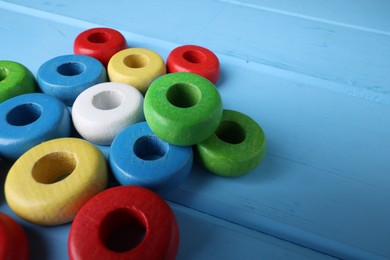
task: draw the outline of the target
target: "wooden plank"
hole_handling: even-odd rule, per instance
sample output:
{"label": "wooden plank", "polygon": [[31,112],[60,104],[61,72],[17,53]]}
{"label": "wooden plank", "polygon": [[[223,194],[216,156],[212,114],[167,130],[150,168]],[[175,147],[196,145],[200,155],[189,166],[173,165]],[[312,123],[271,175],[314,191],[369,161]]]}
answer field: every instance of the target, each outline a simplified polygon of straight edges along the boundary
{"label": "wooden plank", "polygon": [[[317,81],[310,84],[314,87],[322,87],[334,91],[381,103],[390,104],[390,84],[385,72],[390,56],[390,36],[375,34],[350,28],[337,26],[260,10],[241,6],[229,6],[223,9],[195,41],[205,43],[212,48],[218,50],[224,54],[242,59],[251,62],[255,62],[294,73],[297,80],[304,81]],[[229,24],[230,17],[241,17],[239,22]],[[228,30],[221,30],[227,23],[229,25]],[[316,83],[321,80],[321,84]]]}
{"label": "wooden plank", "polygon": [[[276,238],[208,215],[173,203],[170,203],[178,222],[180,233],[180,243],[177,259],[233,259],[251,259],[260,257],[266,259],[334,259],[334,258],[300,246]],[[0,191],[0,212],[5,213],[13,218],[21,224],[28,237],[30,246],[30,259],[37,259],[42,260],[51,259],[64,260],[68,259],[67,246],[69,231],[71,224],[67,224],[53,227],[44,227],[32,224],[21,219],[13,213],[5,203],[4,192]],[[12,164],[0,160],[0,180],[1,186],[4,186],[4,182],[7,170]]]}
{"label": "wooden plank", "polygon": [[326,1],[318,0],[300,0],[294,1],[282,0],[278,1],[266,0],[241,0],[237,1],[233,0],[218,0],[230,4],[246,6],[253,8],[269,11],[316,21],[322,23],[328,23],[345,27],[349,27],[380,34],[390,35],[390,23],[388,14],[390,10],[390,3],[385,0],[374,0],[370,1],[358,0],[353,2],[346,0],[330,0]]}
{"label": "wooden plank", "polygon": [[[390,209],[384,204],[390,197],[388,186],[390,182],[390,165],[387,159],[390,153],[390,138],[386,132],[390,125],[387,106],[377,104],[303,85],[256,72],[256,77],[251,70],[237,65],[221,89],[225,106],[243,111],[252,116],[262,125],[268,138],[268,151],[264,163],[249,175],[239,179],[227,179],[215,177],[197,168],[184,185],[167,197],[173,201],[196,208],[222,218],[293,241],[298,241],[307,246],[341,257],[352,258],[364,255],[361,249],[384,256],[389,256],[390,252],[387,245],[390,240],[390,226],[386,220],[390,215]],[[237,88],[240,88],[239,102],[237,100]],[[374,257],[369,252],[366,257]]]}
{"label": "wooden plank", "polygon": [[333,259],[332,257],[304,248],[295,245],[255,231],[222,220],[175,204],[170,204],[173,208],[178,219],[183,241],[182,246],[179,251],[178,259],[256,259],[260,258],[265,259]]}
{"label": "wooden plank", "polygon": [[[105,5],[105,1],[96,1],[92,7],[88,3],[61,1],[36,3],[22,0],[15,2],[51,13],[28,11],[34,15],[50,15],[54,13],[96,23],[178,44],[192,43],[207,46],[218,53],[292,72],[303,80],[320,79],[323,83],[314,86],[320,87],[385,104],[390,104],[390,75],[386,69],[389,65],[390,55],[390,36],[385,33],[378,33],[347,25],[327,23],[266,9],[256,8],[257,5],[239,5],[228,2],[203,0],[189,3],[178,3],[173,0],[161,2],[147,1],[132,3],[130,13],[125,7],[126,1],[117,1],[115,5]],[[376,10],[380,10],[379,19],[382,24],[390,25],[390,16],[385,16],[388,5],[382,2],[377,6],[373,3],[359,6],[359,11],[354,20],[360,20],[364,9],[370,15]],[[346,10],[344,1],[341,15],[354,17],[353,13]],[[317,6],[314,4],[307,5],[309,16]],[[20,9],[17,5],[2,3],[3,7]],[[331,13],[325,7],[324,16],[333,19],[327,13]],[[329,5],[329,10],[337,9],[339,5]],[[59,17],[58,21],[70,22]],[[116,19],[105,19],[111,15]],[[319,7],[316,15],[323,10]],[[188,15],[190,9],[194,15]]]}
{"label": "wooden plank", "polygon": [[[390,197],[390,165],[388,161],[390,146],[389,130],[390,122],[386,91],[377,98],[371,98],[372,91],[364,87],[362,91],[338,81],[350,69],[342,67],[357,60],[352,59],[356,54],[360,62],[367,58],[370,63],[356,65],[370,69],[359,74],[369,86],[389,76],[383,72],[389,63],[387,37],[349,28],[333,27],[337,32],[331,40],[336,44],[331,62],[324,53],[318,53],[302,40],[296,39],[295,47],[286,52],[284,44],[273,44],[271,40],[264,46],[259,36],[252,37],[249,33],[255,26],[241,32],[238,25],[232,25],[234,34],[229,36],[226,29],[218,31],[218,26],[228,21],[233,14],[240,14],[244,25],[254,21],[258,24],[276,22],[279,33],[287,26],[293,30],[282,39],[291,40],[295,32],[303,31],[304,26],[321,24],[283,15],[240,7],[237,12],[229,5],[216,16],[210,15],[204,28],[192,27],[174,40],[185,29],[181,25],[158,32],[158,39],[152,38],[157,29],[151,27],[164,16],[156,15],[150,23],[142,24],[144,32],[135,33],[123,29],[126,38],[134,45],[149,47],[157,51],[165,58],[172,47],[186,38],[194,37],[205,46],[215,46],[221,59],[222,77],[218,85],[226,108],[236,109],[251,116],[263,126],[268,139],[268,151],[264,163],[249,175],[238,179],[226,179],[213,176],[196,166],[186,183],[166,197],[173,201],[256,230],[262,231],[338,257],[369,258],[390,257],[388,245],[390,230],[390,210],[386,203]],[[81,21],[75,19],[0,2],[0,15],[2,22],[0,30],[5,48],[0,49],[0,57],[22,62],[35,72],[42,63],[51,57],[72,52],[72,40],[82,28],[94,25],[116,25],[120,28],[132,29],[135,25],[128,26],[123,17],[109,21],[99,17],[86,17]],[[372,52],[360,52],[362,46],[343,52],[348,44],[357,40],[371,44],[377,40],[381,40]],[[309,36],[319,42],[329,34],[318,29],[317,34]],[[291,61],[292,66],[278,66],[278,58]],[[281,35],[269,29],[264,24],[264,33],[269,35]],[[269,56],[273,63],[263,60],[261,55]],[[320,69],[315,67],[322,61],[327,63]],[[305,71],[290,70],[300,66]],[[63,6],[52,7],[59,12]],[[329,78],[321,78],[319,74],[326,74]],[[382,89],[387,87],[387,82],[383,81]],[[182,10],[187,6],[183,4],[178,10]],[[310,75],[309,71],[314,71],[317,75]],[[193,3],[190,8],[200,7]],[[353,71],[354,78],[359,71]]]}
{"label": "wooden plank", "polygon": [[[180,244],[177,259],[240,259],[251,259],[259,257],[266,259],[335,259],[331,257],[290,243],[222,220],[207,215],[175,204],[170,204],[178,221],[180,233]],[[0,206],[0,211],[10,215],[20,223],[24,229],[29,239],[30,245],[30,259],[38,259],[42,260],[49,259],[68,260],[67,243],[70,224],[53,227],[41,227],[31,224],[20,219],[16,216],[7,208]]]}
{"label": "wooden plank", "polygon": [[[214,1],[199,1],[208,8],[203,8],[201,15],[203,19],[199,19],[198,25],[203,25],[204,22],[212,18],[212,14],[220,10],[221,3],[226,4],[239,5],[261,10],[284,14],[290,16],[294,16],[325,23],[329,23],[341,26],[352,27],[357,29],[370,31],[381,34],[390,34],[390,26],[388,14],[390,8],[390,3],[386,0],[370,0],[372,1],[356,0],[351,3],[349,0],[330,0],[326,1],[318,0],[298,0],[294,1],[282,0],[277,1],[269,0],[218,0]],[[174,20],[178,18],[183,18],[182,14],[187,15],[189,4],[191,8],[196,7],[196,11],[200,9],[198,4],[194,3],[186,3],[184,4],[169,0],[163,4],[156,1],[147,1],[142,3],[137,3],[136,9],[139,4],[145,7],[145,12],[151,9],[151,13],[157,13],[163,7],[174,11],[175,15],[171,15],[171,13],[163,13],[166,22],[169,24]],[[72,1],[52,1],[30,2],[23,0],[17,0],[15,1],[5,1],[8,2],[28,6],[42,10],[52,11],[56,12],[60,9],[69,15],[73,11],[72,6],[76,5],[84,10],[91,8],[87,3]],[[96,9],[116,9],[115,6],[107,6],[102,2],[96,2]],[[135,20],[134,17],[145,19],[138,13],[130,13],[127,19]],[[193,17],[184,17],[186,20],[199,18],[199,12],[194,12]],[[116,1],[116,6],[124,6],[124,1]],[[150,18],[156,21],[158,27],[158,19]],[[191,27],[192,31],[195,28]]]}

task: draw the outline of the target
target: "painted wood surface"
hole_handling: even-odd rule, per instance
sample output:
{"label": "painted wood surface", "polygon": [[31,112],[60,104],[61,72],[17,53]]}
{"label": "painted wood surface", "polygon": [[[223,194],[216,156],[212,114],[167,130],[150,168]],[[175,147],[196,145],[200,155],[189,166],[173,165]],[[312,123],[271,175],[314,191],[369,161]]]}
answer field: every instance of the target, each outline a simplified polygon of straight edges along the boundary
{"label": "painted wood surface", "polygon": [[[177,259],[189,260],[196,259],[250,259],[254,257],[261,257],[265,259],[336,259],[329,256],[265,234],[203,213],[193,209],[187,208],[171,202],[169,204],[173,210],[179,226],[180,236],[180,244]],[[49,260],[54,259],[61,260],[65,260],[69,259],[67,251],[68,236],[71,224],[51,227],[46,227],[38,226],[22,220],[13,213],[5,203],[3,191],[0,195],[0,211],[12,217],[19,222],[28,236],[30,247],[30,259]],[[10,166],[9,162],[5,162],[0,159],[0,184],[4,186],[5,173]]]}
{"label": "painted wood surface", "polygon": [[[242,247],[248,258],[259,255],[258,243],[265,257],[297,258],[322,256],[303,247],[337,257],[370,259],[390,258],[390,188],[390,133],[390,73],[390,3],[383,1],[230,1],[206,1],[181,2],[172,0],[162,2],[156,1],[131,2],[119,0],[109,6],[105,1],[95,1],[93,5],[77,1],[0,1],[0,58],[21,62],[35,74],[41,64],[52,57],[72,52],[74,38],[83,30],[98,26],[114,27],[126,37],[129,47],[143,47],[153,49],[165,59],[172,49],[183,44],[195,44],[207,47],[216,53],[221,63],[221,75],[217,86],[221,94],[224,107],[246,113],[262,126],[268,140],[268,150],[262,164],[250,174],[237,179],[228,179],[215,176],[196,166],[185,183],[165,197],[175,204],[175,213],[183,219],[180,226],[184,233],[178,258],[189,259],[214,258],[239,255],[240,249],[230,247],[226,252],[216,240],[225,239]],[[61,237],[50,242],[59,246],[68,229],[63,226],[55,230],[42,230],[43,237]],[[190,232],[215,239],[198,251],[191,239]],[[7,209],[2,200],[1,210]],[[289,244],[283,240],[289,241],[299,246]],[[279,249],[282,255],[274,255]],[[36,234],[42,233],[37,227]]]}

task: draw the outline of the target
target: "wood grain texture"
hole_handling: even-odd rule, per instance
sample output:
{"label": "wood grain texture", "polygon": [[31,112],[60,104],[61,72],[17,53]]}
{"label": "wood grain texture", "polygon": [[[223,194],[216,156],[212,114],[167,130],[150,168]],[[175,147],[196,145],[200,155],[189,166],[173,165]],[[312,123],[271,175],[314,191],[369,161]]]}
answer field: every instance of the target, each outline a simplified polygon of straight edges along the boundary
{"label": "wood grain texture", "polygon": [[191,45],[184,45],[176,48],[172,50],[169,54],[167,58],[166,64],[168,73],[179,72],[189,72],[197,74],[202,76],[208,79],[215,85],[217,81],[220,73],[220,66],[218,58],[213,52],[208,49],[201,46]]}
{"label": "wood grain texture", "polygon": [[114,54],[123,49],[127,48],[127,44],[126,40],[122,34],[116,30],[109,28],[92,28],[82,32],[75,38],[74,43],[74,54],[80,54],[87,55],[93,57],[97,59],[106,67],[110,59]]}
{"label": "wood grain texture", "polygon": [[28,93],[35,92],[36,90],[36,83],[35,78],[31,72],[22,64],[12,61],[0,60],[0,103],[15,96]]}
{"label": "wood grain texture", "polygon": [[4,187],[4,192],[8,206],[20,217],[38,225],[58,225],[71,222],[79,210],[87,201],[107,187],[107,182],[108,176],[106,162],[102,153],[90,143],[84,140],[73,138],[58,138],[40,144],[32,148],[25,153],[16,161],[8,172]]}
{"label": "wood grain texture", "polygon": [[176,189],[188,176],[191,171],[193,163],[193,155],[192,148],[187,146],[176,146],[168,143],[158,138],[145,121],[128,127],[121,132],[115,139],[111,146],[109,161],[112,173],[116,180],[122,185],[131,185],[142,186],[160,194]]}
{"label": "wood grain texture", "polygon": [[23,95],[19,95],[11,99],[7,100],[0,105],[0,156],[12,160],[16,160],[27,151],[37,145],[43,142],[51,139],[70,136],[71,132],[71,119],[68,111],[65,105],[58,99],[44,93],[28,93]]}
{"label": "wood grain texture", "polygon": [[248,173],[258,167],[266,152],[266,138],[262,129],[256,122],[249,117],[237,111],[224,109],[221,121],[215,133],[203,142],[195,146],[194,149],[198,163],[210,172],[225,177],[237,177]]}
{"label": "wood grain texture", "polygon": [[[174,1],[133,3],[131,16],[126,9],[127,1],[117,1],[115,5],[108,5],[103,1],[96,1],[93,7],[77,1],[48,1],[37,3],[20,1],[0,2],[1,32],[4,37],[0,51],[2,57],[22,62],[35,73],[40,64],[51,57],[72,51],[73,38],[82,30],[99,25],[110,26],[121,31],[128,41],[129,46],[139,46],[149,48],[159,53],[164,59],[174,47],[184,44],[195,44],[207,47],[216,53],[221,63],[221,74],[218,84],[225,108],[237,110],[249,115],[261,125],[267,137],[268,151],[262,164],[250,174],[234,181],[214,176],[196,167],[182,186],[167,196],[172,201],[255,230],[264,232],[294,243],[339,257],[352,258],[390,258],[388,243],[390,236],[390,210],[386,203],[390,197],[390,164],[388,160],[390,153],[389,83],[390,49],[388,6],[384,1],[359,2],[341,1],[299,1],[296,5],[283,1],[233,2],[204,0],[188,3]],[[217,257],[225,253],[205,246],[199,254]],[[224,235],[230,227],[224,225],[214,236]],[[202,222],[207,228],[212,222]]]}
{"label": "wood grain texture", "polygon": [[152,130],[158,137],[165,141],[174,145],[183,146],[191,146],[203,142],[212,135],[217,128],[222,117],[223,110],[223,106],[220,94],[215,85],[205,78],[196,74],[187,72],[178,72],[165,75],[155,80],[151,85],[145,97],[144,106],[145,119]]}
{"label": "wood grain texture", "polygon": [[136,186],[127,185],[110,188],[100,193],[87,202],[78,213],[73,222],[70,231],[68,248],[70,260],[97,259],[116,259],[120,260],[133,259],[168,260],[175,260],[179,246],[179,232],[176,218],[168,204],[159,196],[148,189]]}
{"label": "wood grain texture", "polygon": [[105,69],[101,63],[97,59],[84,55],[68,54],[70,55],[62,55],[52,58],[41,65],[36,76],[40,91],[41,91],[57,98],[63,102],[67,106],[72,107],[75,100],[82,92],[94,85],[107,81],[107,74]]}
{"label": "wood grain texture", "polygon": [[317,21],[321,23],[326,23],[355,28],[359,30],[364,30],[380,34],[389,35],[390,31],[390,27],[388,13],[390,6],[389,2],[385,0],[378,0],[368,1],[360,0],[351,2],[347,0],[331,0],[327,1],[317,0],[313,1],[309,0],[301,0],[293,1],[283,0],[279,1],[265,0],[243,0],[239,1],[229,0],[219,0],[222,2],[226,2],[231,4],[247,6],[251,8],[261,9],[272,12],[279,13],[286,15],[300,17],[305,19]]}
{"label": "wood grain texture", "polygon": [[151,50],[144,48],[128,48],[118,52],[111,57],[107,67],[108,76],[110,81],[124,83],[132,86],[138,89],[143,94],[145,94],[150,84],[157,78],[165,74],[166,74],[166,67],[164,61],[159,54]]}
{"label": "wood grain texture", "polygon": [[[173,210],[179,226],[180,236],[180,245],[177,260],[214,259],[235,259],[243,257],[250,257],[254,255],[270,259],[336,259],[331,257],[280,239],[220,219],[180,205],[170,202],[169,205]],[[25,230],[30,242],[30,259],[48,259],[68,260],[67,248],[68,236],[71,224],[67,224],[46,228],[32,224],[21,219],[12,212],[5,202],[4,197],[4,192],[0,191],[0,211],[5,213],[14,218]],[[11,162],[0,160],[0,185],[4,187],[5,174],[11,166]],[[226,245],[227,241],[231,245],[227,251]]]}
{"label": "wood grain texture", "polygon": [[[42,10],[90,22],[101,23],[122,30],[179,44],[198,44],[218,53],[269,66],[277,71],[286,70],[294,74],[294,78],[304,81],[311,81],[316,86],[381,103],[390,104],[389,89],[389,75],[385,69],[390,56],[390,40],[387,28],[383,34],[361,29],[362,26],[349,26],[342,23],[331,23],[306,18],[303,14],[290,16],[290,11],[275,12],[272,8],[262,6],[238,1],[214,1],[204,0],[191,3],[177,3],[173,0],[162,3],[157,2],[152,5],[145,1],[134,6],[135,12],[129,17],[125,8],[126,0],[117,1],[116,5],[104,6],[104,1],[98,2],[93,7],[94,12],[88,12],[92,8],[86,3],[57,1],[32,4],[19,0],[19,3]],[[322,12],[322,6],[328,7],[323,16],[328,20],[337,19],[347,13],[351,24],[358,24],[367,19],[373,24],[390,24],[390,20],[385,11],[379,11],[379,18],[372,18],[377,15],[373,10],[389,10],[388,4],[383,2],[351,3],[350,5],[358,6],[356,15],[347,8],[348,0],[338,5],[317,1],[298,5],[286,4],[288,9],[290,5],[297,9],[301,6],[313,17]],[[103,20],[98,18],[98,14],[104,17],[111,14],[117,19]],[[337,16],[330,13],[335,10],[346,10]],[[196,15],[187,15],[191,9]],[[63,22],[68,19],[55,16]],[[21,9],[11,4],[10,8]],[[175,15],[169,15],[172,10],[175,10]],[[164,21],[163,27],[160,20]],[[129,20],[137,22],[129,23]]]}
{"label": "wood grain texture", "polygon": [[73,124],[78,133],[85,139],[95,144],[109,146],[117,135],[128,126],[140,122],[144,120],[143,109],[143,96],[137,89],[126,84],[114,82],[105,82],[93,86],[82,92],[76,99],[72,109],[72,116]]}

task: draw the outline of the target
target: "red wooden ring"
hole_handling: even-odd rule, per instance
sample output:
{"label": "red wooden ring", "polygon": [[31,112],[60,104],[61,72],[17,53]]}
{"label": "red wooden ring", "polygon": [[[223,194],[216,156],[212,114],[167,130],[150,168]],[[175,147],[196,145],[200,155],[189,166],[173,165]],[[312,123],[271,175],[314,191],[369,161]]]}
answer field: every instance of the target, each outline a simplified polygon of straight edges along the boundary
{"label": "red wooden ring", "polygon": [[175,216],[166,202],[155,193],[145,188],[134,186],[118,186],[101,192],[85,204],[76,216],[71,227],[68,242],[68,252],[71,259],[175,259],[178,250],[179,242],[179,232]]}
{"label": "red wooden ring", "polygon": [[93,57],[98,60],[106,67],[111,57],[116,53],[123,49],[127,48],[127,44],[126,40],[123,35],[119,32],[113,29],[109,28],[92,28],[81,33],[75,38],[74,45],[74,54],[81,54]]}
{"label": "red wooden ring", "polygon": [[219,61],[216,55],[210,50],[200,46],[190,45],[186,45],[175,48],[171,52],[168,56],[166,64],[168,73],[179,72],[189,72],[200,75],[206,78],[212,82],[212,83],[216,84],[220,73],[220,66]]}
{"label": "red wooden ring", "polygon": [[29,243],[26,235],[22,227],[13,219],[7,215],[0,212],[0,259],[14,260],[18,260],[29,259]]}

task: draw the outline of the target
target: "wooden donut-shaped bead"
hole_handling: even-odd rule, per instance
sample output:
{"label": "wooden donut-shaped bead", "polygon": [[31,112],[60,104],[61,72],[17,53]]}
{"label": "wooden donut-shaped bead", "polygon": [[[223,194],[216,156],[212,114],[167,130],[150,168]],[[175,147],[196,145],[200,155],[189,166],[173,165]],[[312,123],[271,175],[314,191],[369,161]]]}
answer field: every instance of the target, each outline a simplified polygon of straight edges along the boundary
{"label": "wooden donut-shaped bead", "polygon": [[0,60],[0,103],[6,100],[21,94],[31,93],[36,91],[36,82],[34,77],[30,70],[29,70],[23,65],[14,61]]}
{"label": "wooden donut-shaped bead", "polygon": [[95,85],[81,93],[77,98],[72,109],[72,117],[74,126],[80,135],[85,139],[91,142],[101,145],[110,145],[117,134],[130,125],[144,120],[143,111],[143,95],[135,88],[125,84],[114,82],[108,82]]}
{"label": "wooden donut-shaped bead", "polygon": [[74,101],[78,95],[86,89],[96,84],[107,81],[107,77],[106,70],[100,62],[94,58],[83,55],[75,55],[67,55],[59,56],[49,60],[40,66],[37,75],[37,80],[40,88],[43,92],[56,97],[62,101],[68,106],[72,106]]}
{"label": "wooden donut-shaped bead", "polygon": [[116,53],[128,47],[126,40],[122,34],[118,31],[110,28],[93,28],[84,31],[79,34],[75,39],[74,44],[74,54],[80,54],[90,56],[98,60],[106,67],[111,57]]}
{"label": "wooden donut-shaped bead", "polygon": [[202,142],[214,133],[219,123],[222,116],[222,102],[219,93],[213,84],[208,80],[201,76],[191,73],[179,72],[165,75],[157,79],[153,82],[145,96],[144,111],[146,120],[153,131],[158,137],[167,142],[175,145],[188,146]]}
{"label": "wooden donut-shaped bead", "polygon": [[9,206],[17,215],[26,220],[39,225],[58,225],[72,221],[79,209],[92,197],[106,188],[108,179],[106,162],[102,153],[93,145],[85,140],[74,138],[61,138],[48,141],[34,147],[21,156],[10,169],[5,182],[5,196]]}
{"label": "wooden donut-shaped bead", "polygon": [[38,144],[47,140],[69,136],[71,132],[71,119],[67,108],[61,101],[54,97],[43,93],[30,93],[28,94],[20,95],[10,99],[0,104],[0,155],[11,160],[15,160],[28,150]]}
{"label": "wooden donut-shaped bead", "polygon": [[193,159],[192,147],[183,147],[171,145],[160,139],[152,132],[146,122],[142,122],[131,126],[122,131],[115,139],[111,147],[110,156],[110,164],[112,172],[119,183],[123,185],[134,185],[146,187],[158,193],[164,193],[173,189],[180,185],[187,177],[192,167]]}
{"label": "wooden donut-shaped bead", "polygon": [[9,260],[28,260],[30,255],[29,244],[28,239],[22,227],[12,218],[5,214],[0,212],[0,259]]}
{"label": "wooden donut-shaped bead", "polygon": [[213,52],[206,48],[200,46],[192,45],[185,45],[176,48],[169,53],[167,60],[167,69],[168,73],[179,72],[189,72],[197,74],[202,76],[206,78],[215,84],[219,78],[220,70],[220,64],[217,56]]}
{"label": "wooden donut-shaped bead", "polygon": [[101,192],[85,204],[77,215],[72,224],[68,240],[68,252],[71,260],[86,259],[139,259],[158,260],[162,259],[171,260],[175,259],[178,250],[179,242],[179,231],[175,216],[169,206],[163,199],[153,192],[145,188],[134,186],[118,186]]}
{"label": "wooden donut-shaped bead", "polygon": [[116,53],[110,60],[107,69],[110,81],[128,84],[137,88],[143,94],[145,94],[152,81],[158,77],[166,73],[166,67],[164,61],[159,54],[148,49],[142,48],[129,48]]}
{"label": "wooden donut-shaped bead", "polygon": [[217,129],[213,135],[205,141],[195,146],[195,150],[197,155],[197,160],[209,171],[218,175],[229,177],[240,176],[249,172],[255,168],[261,161],[265,155],[266,147],[266,141],[264,133],[260,126],[251,118],[239,112],[231,110],[224,110],[222,119]]}

